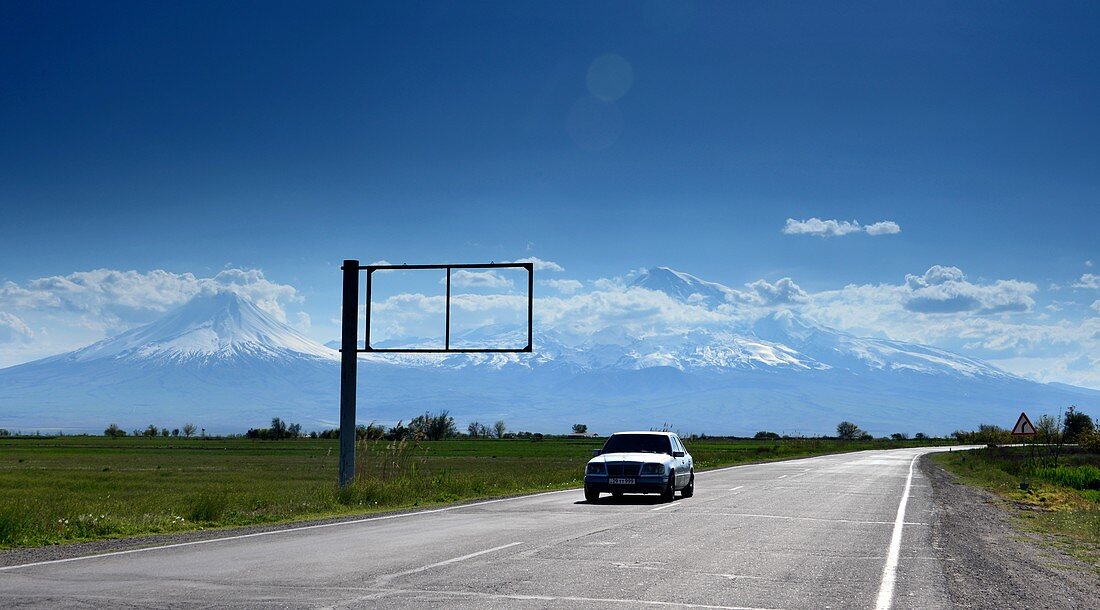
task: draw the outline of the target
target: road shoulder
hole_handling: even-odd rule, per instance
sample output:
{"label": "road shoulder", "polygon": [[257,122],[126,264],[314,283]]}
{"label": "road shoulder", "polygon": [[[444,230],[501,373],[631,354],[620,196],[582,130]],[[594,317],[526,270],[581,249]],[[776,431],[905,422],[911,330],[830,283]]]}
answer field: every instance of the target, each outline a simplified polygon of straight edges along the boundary
{"label": "road shoulder", "polygon": [[1088,566],[1043,542],[1039,535],[1026,532],[1014,524],[1011,509],[1004,501],[988,491],[963,484],[952,474],[939,467],[926,455],[920,459],[919,466],[932,485],[934,518],[932,529],[933,546],[943,560],[948,596],[955,608],[1100,608],[1100,581]]}

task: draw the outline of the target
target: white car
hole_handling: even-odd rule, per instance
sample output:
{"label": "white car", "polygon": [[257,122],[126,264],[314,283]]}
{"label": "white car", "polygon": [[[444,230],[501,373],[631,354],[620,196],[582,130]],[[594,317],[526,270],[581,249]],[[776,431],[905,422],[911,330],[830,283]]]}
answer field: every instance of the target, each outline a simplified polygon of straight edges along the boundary
{"label": "white car", "polygon": [[678,489],[683,497],[692,497],[694,490],[693,460],[676,434],[664,432],[633,431],[614,433],[606,442],[602,450],[594,450],[596,456],[588,462],[584,479],[584,491],[587,502],[596,502],[602,493],[610,493],[617,498],[624,493],[659,493],[664,501],[672,501]]}

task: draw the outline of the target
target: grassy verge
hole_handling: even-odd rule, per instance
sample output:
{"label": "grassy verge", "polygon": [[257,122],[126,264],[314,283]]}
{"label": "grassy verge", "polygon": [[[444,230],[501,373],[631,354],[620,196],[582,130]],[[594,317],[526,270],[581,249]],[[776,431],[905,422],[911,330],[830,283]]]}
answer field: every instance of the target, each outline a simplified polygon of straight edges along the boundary
{"label": "grassy verge", "polygon": [[[419,507],[473,499],[580,486],[584,464],[603,439],[487,440],[461,439],[419,443],[365,442],[359,447],[359,482],[344,492],[336,488],[338,440],[257,441],[246,439],[168,439],[85,437],[0,439],[0,548],[36,546],[110,538],[287,522]],[[749,462],[791,458],[863,449],[911,446],[916,442],[801,440],[766,441],[707,439],[687,443],[699,470]]]}
{"label": "grassy verge", "polygon": [[[1052,545],[1089,564],[1100,574],[1100,455],[1073,448],[1064,449],[1056,466],[1045,451],[1021,447],[1008,448],[996,447],[972,451],[935,454],[932,459],[958,476],[965,483],[986,488],[1001,497],[1025,530],[1040,534]],[[1028,489],[1021,489],[1021,483],[1027,482]]]}

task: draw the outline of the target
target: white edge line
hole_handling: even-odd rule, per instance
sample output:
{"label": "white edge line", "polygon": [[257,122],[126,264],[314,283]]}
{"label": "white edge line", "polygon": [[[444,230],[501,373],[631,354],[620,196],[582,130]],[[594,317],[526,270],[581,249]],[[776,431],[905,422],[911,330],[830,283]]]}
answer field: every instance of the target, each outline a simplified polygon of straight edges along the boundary
{"label": "white edge line", "polygon": [[744,485],[739,485],[739,486],[732,488],[731,488],[727,491],[735,491],[740,489],[744,487]]}
{"label": "white edge line", "polygon": [[672,502],[666,504],[650,509],[651,512],[661,510],[675,506],[676,504]]}
{"label": "white edge line", "polygon": [[897,511],[887,558],[882,574],[882,578],[876,604],[876,610],[890,610],[893,600],[894,588],[904,526],[904,518],[912,480],[914,463],[921,456],[917,455],[910,461],[906,483]]}
{"label": "white edge line", "polygon": [[576,488],[537,493],[529,495],[495,499],[472,503],[418,511],[376,516],[352,520],[312,525],[230,536],[119,551],[7,566],[0,566],[0,572],[24,568],[132,554],[157,550],[177,548],[212,543],[244,539],[295,532],[359,524],[369,522],[426,515],[510,501],[576,491]]}

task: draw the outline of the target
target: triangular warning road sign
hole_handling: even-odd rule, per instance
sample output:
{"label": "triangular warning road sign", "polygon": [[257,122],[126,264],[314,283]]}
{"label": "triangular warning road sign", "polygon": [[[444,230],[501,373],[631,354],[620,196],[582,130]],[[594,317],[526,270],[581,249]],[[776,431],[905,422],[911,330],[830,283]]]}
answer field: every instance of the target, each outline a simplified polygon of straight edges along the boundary
{"label": "triangular warning road sign", "polygon": [[1036,435],[1036,430],[1032,423],[1024,412],[1021,412],[1019,418],[1011,432],[1012,435]]}

